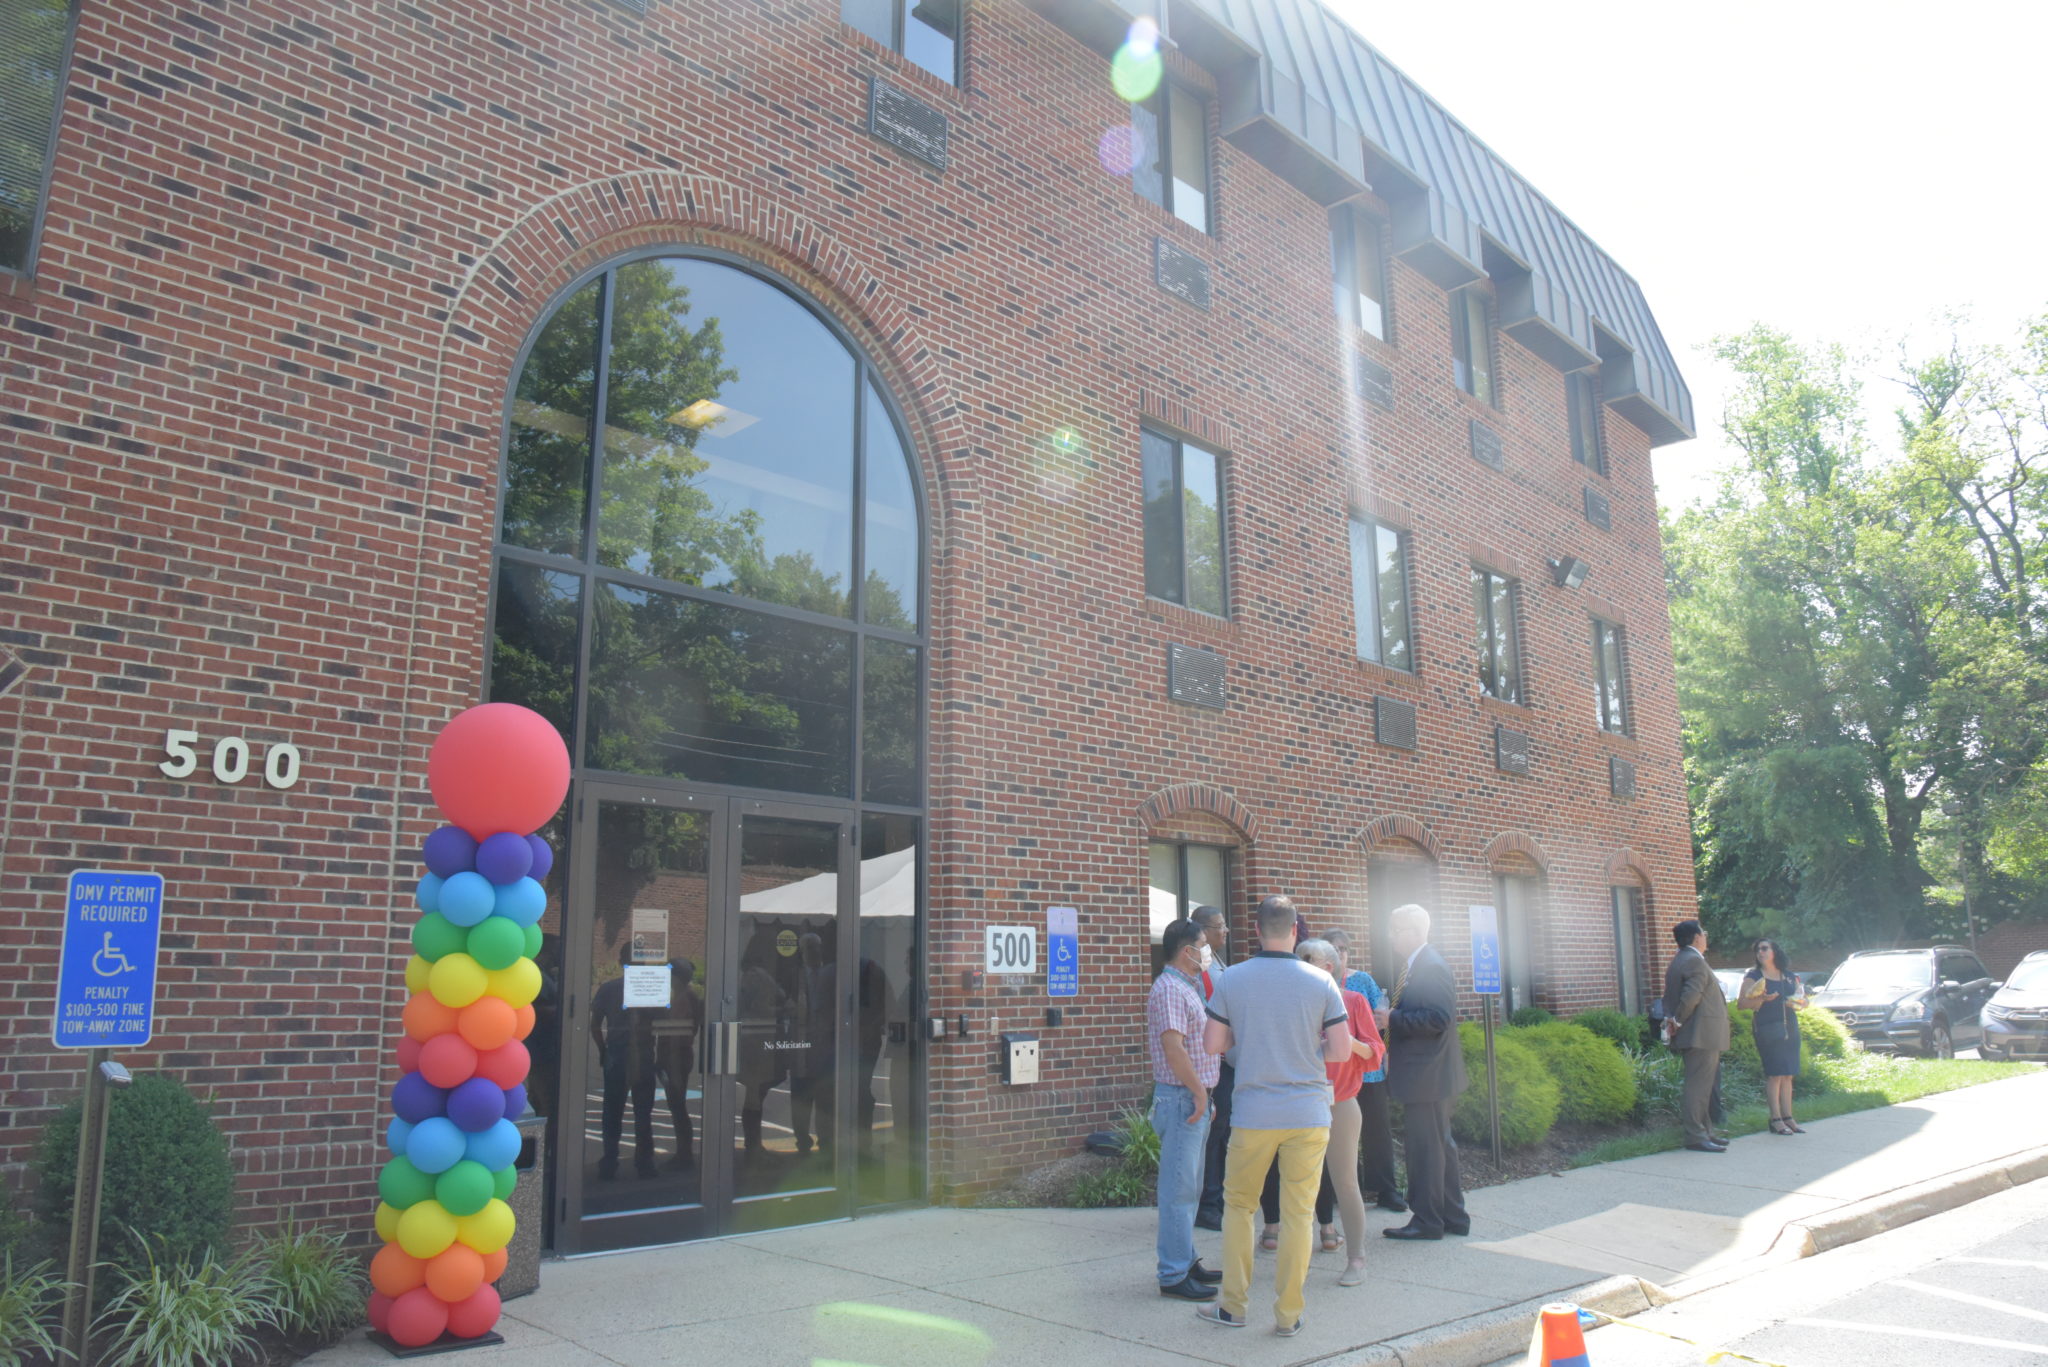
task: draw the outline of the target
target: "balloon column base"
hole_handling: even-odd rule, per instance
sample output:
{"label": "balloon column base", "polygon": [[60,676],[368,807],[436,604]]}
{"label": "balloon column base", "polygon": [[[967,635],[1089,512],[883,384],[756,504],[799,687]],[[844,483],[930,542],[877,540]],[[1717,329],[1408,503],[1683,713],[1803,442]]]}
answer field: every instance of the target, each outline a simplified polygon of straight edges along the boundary
{"label": "balloon column base", "polygon": [[493,1330],[473,1338],[463,1338],[444,1332],[438,1340],[416,1347],[402,1346],[385,1333],[372,1330],[367,1335],[368,1340],[396,1358],[412,1358],[447,1353],[480,1346],[500,1344],[504,1342],[503,1336]]}

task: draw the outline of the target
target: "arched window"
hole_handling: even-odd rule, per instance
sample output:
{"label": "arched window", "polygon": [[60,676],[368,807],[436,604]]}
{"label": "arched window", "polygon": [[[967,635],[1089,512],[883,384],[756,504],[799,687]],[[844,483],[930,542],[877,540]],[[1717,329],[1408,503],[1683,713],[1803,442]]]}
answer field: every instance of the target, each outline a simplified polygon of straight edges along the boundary
{"label": "arched window", "polygon": [[531,705],[559,726],[580,769],[908,808],[921,807],[922,533],[916,475],[873,369],[820,314],[771,281],[719,259],[665,254],[615,263],[573,290],[538,331],[521,366],[511,403],[498,541],[490,697]]}

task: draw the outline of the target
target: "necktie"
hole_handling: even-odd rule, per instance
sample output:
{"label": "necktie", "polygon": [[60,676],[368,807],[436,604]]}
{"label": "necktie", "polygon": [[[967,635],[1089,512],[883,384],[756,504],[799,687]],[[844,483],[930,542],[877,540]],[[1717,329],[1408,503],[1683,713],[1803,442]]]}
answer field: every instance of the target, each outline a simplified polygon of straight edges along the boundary
{"label": "necktie", "polygon": [[1404,964],[1390,999],[1389,1006],[1390,1010],[1399,1006],[1409,975],[1410,965]]}

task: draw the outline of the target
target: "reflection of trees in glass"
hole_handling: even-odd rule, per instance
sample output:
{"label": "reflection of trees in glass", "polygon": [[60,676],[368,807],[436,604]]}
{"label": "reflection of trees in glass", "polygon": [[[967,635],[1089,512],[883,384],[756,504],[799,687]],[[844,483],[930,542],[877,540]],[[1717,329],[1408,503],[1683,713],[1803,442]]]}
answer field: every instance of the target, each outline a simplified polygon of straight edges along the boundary
{"label": "reflection of trees in glass", "polygon": [[1219,616],[1225,615],[1223,543],[1220,507],[1206,500],[1191,486],[1184,491],[1184,512],[1186,533],[1187,606]]}
{"label": "reflection of trees in glass", "polygon": [[918,652],[914,647],[871,639],[866,646],[863,668],[863,799],[897,805],[915,805],[918,799],[919,745]]}
{"label": "reflection of trees in glass", "polygon": [[552,722],[568,744],[573,745],[574,691],[576,670],[580,585],[578,576],[505,561],[500,565],[494,625],[490,700],[512,702],[531,708]]}
{"label": "reflection of trees in glass", "polygon": [[593,281],[566,301],[542,329],[521,372],[514,399],[507,455],[508,478],[501,537],[507,543],[558,554],[581,554],[594,399],[600,282]]}
{"label": "reflection of trees in glass", "polygon": [[647,772],[748,786],[844,795],[848,787],[851,638],[828,628],[680,597],[604,585],[600,590],[592,661],[588,761],[596,767],[624,772]]}
{"label": "reflection of trees in glass", "polygon": [[0,265],[23,270],[47,170],[51,121],[57,98],[68,16],[67,0],[9,0],[0,6]]}

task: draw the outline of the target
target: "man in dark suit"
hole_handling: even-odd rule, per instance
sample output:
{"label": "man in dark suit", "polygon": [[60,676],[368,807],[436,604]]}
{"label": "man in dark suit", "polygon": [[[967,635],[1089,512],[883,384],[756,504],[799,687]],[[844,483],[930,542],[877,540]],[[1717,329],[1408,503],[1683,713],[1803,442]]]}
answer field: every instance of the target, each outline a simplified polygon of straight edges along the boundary
{"label": "man in dark suit", "polygon": [[1402,1240],[1440,1240],[1446,1232],[1465,1236],[1471,1223],[1463,1202],[1457,1148],[1450,1129],[1453,1105],[1468,1083],[1457,1029],[1455,984],[1449,965],[1428,942],[1430,916],[1422,906],[1410,903],[1393,910],[1390,919],[1391,945],[1400,965],[1388,1005],[1375,1013],[1388,1046],[1388,1085],[1392,1098],[1404,1104],[1410,1222],[1381,1231],[1386,1237]]}
{"label": "man in dark suit", "polygon": [[1710,1114],[1720,1058],[1730,1043],[1730,1025],[1724,993],[1704,956],[1709,940],[1698,920],[1681,920],[1672,930],[1678,949],[1666,971],[1664,993],[1666,1043],[1685,1061],[1682,1115],[1688,1151],[1725,1153],[1727,1145],[1713,1137]]}

